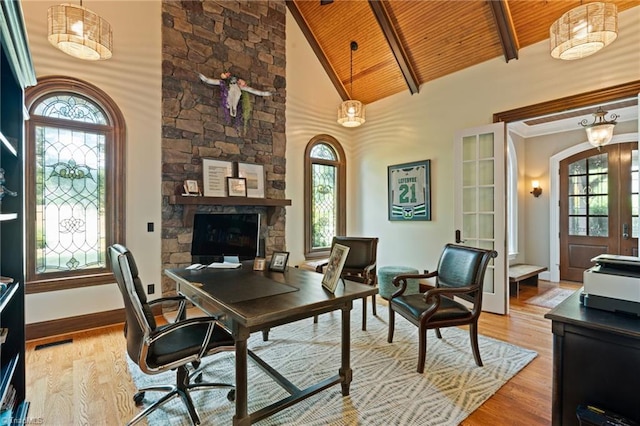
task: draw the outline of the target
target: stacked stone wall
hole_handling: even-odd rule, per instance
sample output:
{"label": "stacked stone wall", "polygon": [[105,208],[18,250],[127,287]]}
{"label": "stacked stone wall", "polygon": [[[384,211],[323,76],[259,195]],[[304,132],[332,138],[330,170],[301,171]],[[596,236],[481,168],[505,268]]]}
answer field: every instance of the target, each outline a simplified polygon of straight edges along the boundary
{"label": "stacked stone wall", "polygon": [[[170,197],[180,193],[185,180],[197,180],[202,189],[202,158],[264,165],[265,174],[265,197],[277,199],[285,198],[285,154],[286,144],[285,129],[286,69],[285,34],[285,1],[190,1],[163,1],[162,14],[162,203],[162,268],[182,267],[191,263],[191,247],[192,229],[183,222],[183,205],[170,203]],[[197,73],[219,80],[224,71],[242,79],[253,89],[272,92],[272,96],[249,95],[252,110],[246,125],[233,119],[222,105],[220,87],[204,84]],[[285,208],[271,227],[266,223],[266,207],[205,206],[198,206],[197,212],[257,212],[262,214],[261,232],[265,243],[265,254],[285,250]],[[163,294],[174,290],[174,283],[163,277]]]}

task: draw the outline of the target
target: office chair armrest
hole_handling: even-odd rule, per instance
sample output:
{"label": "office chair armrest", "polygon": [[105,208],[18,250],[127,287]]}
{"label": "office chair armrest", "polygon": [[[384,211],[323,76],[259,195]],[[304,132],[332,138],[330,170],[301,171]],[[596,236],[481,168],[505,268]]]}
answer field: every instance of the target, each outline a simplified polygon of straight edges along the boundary
{"label": "office chair armrest", "polygon": [[187,299],[183,296],[179,295],[174,295],[176,296],[169,296],[156,299],[146,302],[150,305],[153,305],[159,303],[173,301],[184,301]]}
{"label": "office chair armrest", "polygon": [[148,336],[145,340],[145,345],[149,346],[156,341],[177,330],[182,328],[205,324],[212,328],[217,323],[218,323],[217,319],[212,317],[198,317],[196,318],[191,318],[183,320],[173,323],[167,325],[159,329]]}
{"label": "office chair armrest", "polygon": [[152,300],[153,301],[148,301],[148,304],[151,308],[155,305],[162,304],[170,302],[179,302],[177,316],[176,314],[175,322],[186,319],[186,301],[187,301],[185,297],[180,295],[176,295],[174,296],[169,296],[156,299]]}
{"label": "office chair armrest", "polygon": [[[169,370],[189,362],[200,361],[207,352],[208,347],[213,335],[215,326],[218,322],[215,318],[209,317],[200,317],[196,318],[192,318],[173,323],[162,328],[145,337],[140,357],[144,361],[144,365],[140,365],[141,369],[146,372],[157,372]],[[197,354],[193,354],[183,358],[175,360],[171,363],[157,367],[152,368],[146,365],[146,361],[149,349],[154,342],[163,338],[179,329],[192,327],[196,325],[207,325],[208,329],[200,346],[200,350]],[[234,346],[220,346],[218,350],[231,350]]]}
{"label": "office chair armrest", "polygon": [[420,279],[429,278],[437,276],[437,271],[430,273],[425,270],[425,274],[403,274],[395,276],[392,283],[395,287],[401,287],[392,294],[391,298],[400,296],[405,292],[408,284],[408,279]]}

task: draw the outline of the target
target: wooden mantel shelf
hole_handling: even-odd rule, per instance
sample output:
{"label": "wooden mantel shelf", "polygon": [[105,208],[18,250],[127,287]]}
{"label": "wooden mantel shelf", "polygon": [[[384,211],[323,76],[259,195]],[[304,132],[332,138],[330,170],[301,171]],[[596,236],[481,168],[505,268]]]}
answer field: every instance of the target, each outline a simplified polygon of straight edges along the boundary
{"label": "wooden mantel shelf", "polygon": [[184,205],[183,214],[183,222],[185,227],[192,227],[194,215],[198,206],[214,205],[221,206],[262,206],[267,207],[267,220],[270,226],[274,224],[283,208],[292,204],[291,200],[287,199],[247,198],[243,197],[203,197],[201,196],[195,197],[176,195],[169,196],[169,204],[176,205]]}

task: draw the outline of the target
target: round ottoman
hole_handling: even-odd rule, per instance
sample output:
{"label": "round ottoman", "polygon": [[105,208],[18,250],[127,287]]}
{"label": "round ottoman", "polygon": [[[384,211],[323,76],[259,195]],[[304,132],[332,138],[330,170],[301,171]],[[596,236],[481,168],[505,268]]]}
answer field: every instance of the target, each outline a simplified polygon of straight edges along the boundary
{"label": "round ottoman", "polygon": [[[378,281],[379,293],[382,298],[389,300],[392,294],[400,288],[393,285],[393,278],[398,275],[409,274],[417,274],[420,272],[416,269],[411,267],[401,266],[386,266],[378,268]],[[419,279],[410,279],[407,283],[407,289],[404,294],[414,294],[419,292]]]}

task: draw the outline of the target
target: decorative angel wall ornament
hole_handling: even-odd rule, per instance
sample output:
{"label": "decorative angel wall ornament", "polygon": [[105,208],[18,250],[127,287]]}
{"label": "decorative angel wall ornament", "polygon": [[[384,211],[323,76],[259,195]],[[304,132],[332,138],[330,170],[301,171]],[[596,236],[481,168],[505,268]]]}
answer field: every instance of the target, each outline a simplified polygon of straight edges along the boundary
{"label": "decorative angel wall ornament", "polygon": [[[206,77],[202,74],[198,74],[202,81],[212,86],[220,86],[220,97],[226,113],[231,117],[235,117],[238,123],[238,118],[242,115],[246,127],[251,111],[251,102],[244,92],[259,96],[271,96],[271,92],[256,89],[248,86],[246,81],[228,72],[223,72],[219,79]],[[242,108],[239,112],[238,107],[241,98],[243,99],[242,104]]]}

